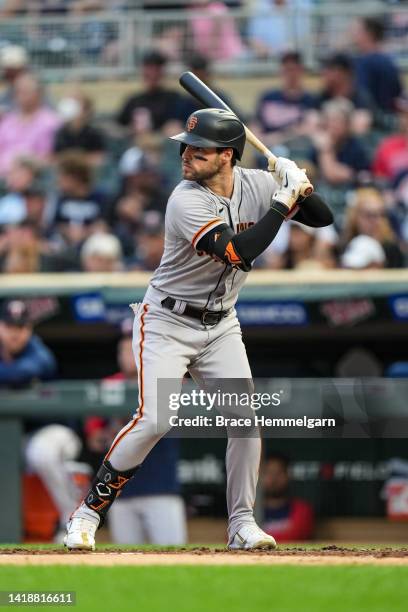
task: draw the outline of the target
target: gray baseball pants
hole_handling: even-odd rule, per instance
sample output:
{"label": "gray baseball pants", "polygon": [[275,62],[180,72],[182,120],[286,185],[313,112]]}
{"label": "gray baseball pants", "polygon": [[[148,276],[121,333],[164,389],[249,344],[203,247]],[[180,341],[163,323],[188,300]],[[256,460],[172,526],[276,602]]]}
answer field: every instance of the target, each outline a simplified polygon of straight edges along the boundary
{"label": "gray baseball pants", "polygon": [[[171,312],[161,306],[161,300],[167,296],[150,286],[144,301],[135,311],[133,349],[138,369],[139,385],[139,408],[134,418],[117,434],[106,457],[116,471],[126,471],[142,463],[144,459],[163,434],[158,432],[157,421],[157,379],[174,379],[179,381],[179,391],[185,374],[188,370],[196,381],[225,378],[251,379],[251,373],[238,319],[234,310],[216,325],[206,327],[198,320]],[[229,519],[228,533],[230,541],[243,524],[254,522],[253,511],[255,500],[261,451],[261,441],[259,437],[229,437],[226,454],[227,489],[226,494]],[[82,506],[75,512],[75,516],[87,515],[90,511]]]}

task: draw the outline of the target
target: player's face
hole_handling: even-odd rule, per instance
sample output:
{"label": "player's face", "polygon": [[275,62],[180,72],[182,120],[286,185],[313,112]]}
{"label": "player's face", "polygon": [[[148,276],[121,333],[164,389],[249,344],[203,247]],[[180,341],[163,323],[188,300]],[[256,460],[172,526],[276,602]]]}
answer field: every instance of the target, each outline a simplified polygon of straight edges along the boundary
{"label": "player's face", "polygon": [[19,326],[8,324],[1,322],[0,325],[0,338],[1,342],[7,351],[12,355],[18,354],[24,349],[30,339],[33,331],[29,325]]}
{"label": "player's face", "polygon": [[201,148],[188,145],[182,155],[182,173],[184,179],[194,181],[201,181],[211,179],[218,173],[225,163],[225,150],[219,153],[218,153],[216,148]]}

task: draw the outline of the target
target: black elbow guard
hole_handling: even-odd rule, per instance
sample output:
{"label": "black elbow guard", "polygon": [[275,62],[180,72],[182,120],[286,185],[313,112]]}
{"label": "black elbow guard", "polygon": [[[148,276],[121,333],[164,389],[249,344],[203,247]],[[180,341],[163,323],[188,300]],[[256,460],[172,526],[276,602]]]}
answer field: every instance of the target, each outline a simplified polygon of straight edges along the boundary
{"label": "black elbow guard", "polygon": [[210,231],[201,239],[197,245],[197,250],[202,250],[215,259],[218,260],[245,271],[249,271],[251,267],[240,254],[235,243],[236,234],[233,231],[228,225],[223,224]]}

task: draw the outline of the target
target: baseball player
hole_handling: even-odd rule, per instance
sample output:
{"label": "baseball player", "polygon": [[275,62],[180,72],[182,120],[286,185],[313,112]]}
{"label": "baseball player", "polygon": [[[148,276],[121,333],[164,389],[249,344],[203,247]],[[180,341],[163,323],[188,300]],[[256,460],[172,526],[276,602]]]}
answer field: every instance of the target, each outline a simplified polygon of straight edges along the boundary
{"label": "baseball player", "polygon": [[[153,275],[143,301],[135,310],[133,349],[138,368],[139,406],[134,418],[117,434],[97,474],[89,492],[68,523],[65,544],[69,549],[94,550],[96,529],[101,525],[112,503],[161,436],[157,426],[156,394],[157,380],[166,378],[179,381],[179,387],[187,370],[196,381],[220,378],[251,379],[251,373],[234,305],[253,262],[270,244],[284,221],[290,217],[300,222],[317,227],[332,224],[332,214],[316,193],[300,203],[299,192],[307,177],[291,160],[279,158],[273,171],[244,169],[234,165],[242,156],[245,144],[245,129],[233,112],[215,109],[204,109],[192,113],[186,123],[185,131],[171,138],[180,142],[183,178],[169,198],[165,223],[165,245],[161,263]],[[228,526],[228,545],[230,549],[276,548],[276,541],[257,526],[253,514],[261,446],[260,437],[229,437],[226,454]]]}

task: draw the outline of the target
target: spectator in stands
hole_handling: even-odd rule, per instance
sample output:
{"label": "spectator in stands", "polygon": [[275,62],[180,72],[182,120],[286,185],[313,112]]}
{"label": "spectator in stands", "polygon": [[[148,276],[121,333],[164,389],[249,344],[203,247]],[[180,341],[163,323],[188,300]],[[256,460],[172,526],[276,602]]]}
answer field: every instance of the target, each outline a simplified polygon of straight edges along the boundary
{"label": "spectator in stands", "polygon": [[40,338],[34,334],[29,312],[27,306],[24,301],[17,299],[5,301],[2,305],[0,315],[0,387],[14,388],[23,387],[37,380],[49,380],[55,376],[57,367],[55,358],[49,349],[45,346]]}
{"label": "spectator in stands", "polygon": [[326,102],[340,97],[348,99],[353,104],[354,108],[352,127],[354,132],[361,134],[367,132],[371,125],[375,106],[373,98],[366,88],[356,83],[353,62],[349,55],[336,53],[328,58],[323,62],[322,77],[322,90],[317,99],[317,105],[320,110]]}
{"label": "spectator in stands", "polygon": [[127,128],[131,128],[133,133],[144,133],[153,130],[160,130],[164,128],[167,122],[179,119],[180,95],[175,91],[166,89],[163,84],[165,74],[166,58],[160,52],[150,51],[144,56],[142,64],[142,72],[143,90],[129,98],[122,107],[117,117],[118,123]]}
{"label": "spectator in stands", "polygon": [[164,185],[164,177],[162,174],[163,152],[163,139],[160,134],[148,133],[134,139],[135,145],[126,150],[119,162],[119,171],[122,178],[122,195],[137,194],[142,200],[142,208],[146,209],[153,208],[161,211],[165,210],[166,202],[168,195]]}
{"label": "spectator in stands", "polygon": [[199,54],[209,60],[218,61],[234,59],[238,58],[244,54],[244,48],[240,38],[239,32],[225,2],[216,0],[193,0],[189,12],[188,53]]}
{"label": "spectator in stands", "polygon": [[301,55],[297,52],[287,52],[280,57],[280,72],[281,86],[263,93],[257,103],[255,116],[263,135],[279,132],[279,139],[284,140],[294,135],[302,132],[302,127],[307,111],[315,107],[315,100],[313,95],[304,88],[304,68]]}
{"label": "spectator in stands", "polygon": [[323,120],[321,128],[310,135],[316,149],[315,159],[321,172],[322,179],[329,184],[337,186],[346,186],[354,183],[359,179],[360,175],[368,172],[370,165],[364,149],[358,138],[352,134],[352,121],[354,108],[351,102],[345,98],[336,98],[325,103],[322,109],[323,113]]}
{"label": "spectator in stands", "polygon": [[333,236],[329,233],[321,234],[315,229],[296,222],[291,222],[289,230],[289,237],[288,248],[285,253],[283,259],[283,267],[287,269],[317,269],[332,268],[336,267],[336,260],[334,252]]}
{"label": "spectator in stands", "polygon": [[398,110],[399,126],[399,133],[387,137],[381,141],[375,153],[372,167],[374,175],[379,178],[384,179],[390,182],[397,178],[398,174],[408,169],[408,96],[405,95],[396,100],[396,109]]}
{"label": "spectator in stands", "polygon": [[15,6],[19,6],[19,13],[23,12],[31,16],[36,17],[40,15],[63,15],[69,12],[75,0],[14,0]]}
{"label": "spectator in stands", "polygon": [[356,75],[358,87],[368,89],[378,108],[385,112],[391,113],[395,111],[395,102],[402,92],[402,84],[398,69],[391,57],[384,52],[382,46],[385,35],[384,23],[382,19],[370,17],[356,19],[353,30],[353,39],[358,51],[356,59]]}
{"label": "spectator in stands", "polygon": [[341,256],[341,263],[342,267],[352,269],[357,269],[361,270],[366,269],[381,269],[385,267],[386,258],[384,250],[378,240],[365,235],[359,235],[351,240],[347,245],[344,252]]}
{"label": "spectator in stands", "polygon": [[128,264],[128,269],[135,270],[142,270],[153,271],[158,267],[163,253],[164,243],[164,221],[162,215],[156,211],[150,211],[144,215],[142,227],[136,235],[136,243],[135,258],[130,260]]}
{"label": "spectator in stands", "polygon": [[14,86],[17,78],[28,71],[28,56],[26,51],[23,47],[16,45],[10,45],[3,47],[0,51],[0,66],[2,74],[2,78],[5,84],[5,88],[0,95],[0,115],[7,111],[11,110],[15,102],[14,97]]}
{"label": "spectator in stands", "polygon": [[93,104],[91,98],[80,92],[77,92],[68,97],[62,99],[58,105],[58,112],[64,123],[59,129],[56,134],[54,145],[54,152],[58,154],[70,150],[79,150],[84,152],[91,165],[97,166],[103,164],[106,147],[104,136],[101,130],[92,125]]}
{"label": "spectator in stands", "polygon": [[408,167],[399,173],[395,178],[392,185],[392,197],[391,201],[387,203],[389,207],[390,221],[394,229],[401,241],[401,248],[407,255],[408,251]]}
{"label": "spectator in stands", "polygon": [[40,179],[32,183],[24,192],[26,214],[24,221],[36,230],[38,235],[44,239],[48,239],[50,231],[48,224],[48,194]]}
{"label": "spectator in stands", "polygon": [[0,17],[5,18],[15,15],[22,11],[23,0],[5,0],[1,3],[0,12]]}
{"label": "spectator in stands", "polygon": [[[0,271],[9,274],[27,274],[45,272],[58,272],[76,269],[77,265],[75,258],[68,253],[64,253],[56,252],[51,243],[45,239],[40,227],[33,222],[27,220],[16,226],[9,226],[0,237]],[[31,198],[27,198],[28,203]]]}
{"label": "spectator in stands", "polygon": [[[111,65],[117,61],[119,52],[119,46],[123,41],[117,41],[120,34],[120,29],[113,26],[113,22],[102,19],[98,19],[97,13],[104,11],[120,11],[127,7],[128,3],[126,0],[73,0],[70,4],[70,14],[80,19],[78,31],[82,54],[85,56],[87,61],[96,61]],[[81,19],[81,17],[88,14],[95,17],[92,19]]]}
{"label": "spectator in stands", "polygon": [[357,86],[354,67],[352,58],[348,55],[344,53],[335,53],[324,60],[322,64],[322,70],[321,74],[322,80],[322,90],[317,99],[319,107],[329,100],[340,97],[349,99],[353,104],[355,108],[363,108],[368,109],[373,105],[373,101],[366,88]]}
{"label": "spectator in stands", "polygon": [[0,258],[0,266],[1,272],[9,274],[27,274],[36,273],[47,270],[41,269],[41,246],[40,241],[34,229],[26,224],[21,224],[20,226],[8,228],[4,234],[2,242],[4,253]]}
{"label": "spectator in stands", "polygon": [[85,272],[116,272],[123,269],[122,256],[122,250],[120,242],[113,234],[101,233],[96,233],[89,237],[82,246],[80,254],[82,270]]}
{"label": "spectator in stands", "polygon": [[[359,188],[355,194],[354,203],[347,209],[341,242],[346,252],[348,246],[354,238],[364,235],[377,241],[384,252],[383,267],[390,268],[401,268],[404,264],[403,256],[395,234],[388,219],[385,204],[385,200],[383,194],[375,188]],[[354,242],[353,250],[354,248],[358,254],[367,246],[367,250],[370,254],[374,253],[374,249],[371,245],[366,246],[364,242],[358,242],[356,247]],[[373,254],[375,264],[381,263],[378,254],[375,258]]]}
{"label": "spectator in stands", "polygon": [[338,235],[334,225],[323,228],[309,228],[296,222],[290,222],[282,225],[276,237],[260,259],[256,262],[255,267],[273,269],[313,268],[315,269],[336,267],[337,261],[336,253],[337,251]]}
{"label": "spectator in stands", "polygon": [[248,37],[250,46],[257,57],[266,58],[296,48],[302,48],[304,40],[308,40],[310,33],[310,21],[309,12],[311,5],[311,0],[255,0],[253,13],[248,26]]}
{"label": "spectator in stands", "polygon": [[132,147],[125,152],[119,163],[119,168],[122,178],[122,187],[114,208],[112,223],[115,233],[121,241],[126,257],[133,257],[137,241],[137,233],[143,225],[143,217],[147,211],[157,211],[164,214],[169,189],[165,185],[165,177],[162,168],[164,162],[163,149],[163,142],[161,136],[156,134],[147,134],[142,138],[137,139],[139,146]]}
{"label": "spectator in stands", "polygon": [[289,461],[286,456],[279,453],[275,453],[266,458],[262,471],[262,480],[264,503],[264,519],[262,527],[266,532],[272,535],[280,542],[291,542],[308,540],[313,537],[314,523],[314,514],[312,506],[305,500],[291,496],[290,491]]}
{"label": "spectator in stands", "polygon": [[[177,477],[178,441],[171,438],[162,438],[150,453],[117,501],[116,508],[109,516],[109,525],[113,541],[119,544],[136,544],[149,543],[161,545],[170,545],[185,544],[187,535],[184,504],[180,494],[180,487]],[[109,420],[98,417],[91,417],[86,421],[85,430],[88,449],[93,452],[94,458],[92,462],[97,469],[112,439],[112,431],[116,432],[124,423],[117,420]],[[132,335],[133,320],[124,320],[122,327],[122,336],[118,345],[117,357],[120,371],[105,379],[105,383],[120,386],[127,382],[137,381],[137,369],[132,350]]]}
{"label": "spectator in stands", "polygon": [[56,195],[56,209],[55,220],[58,232],[66,246],[78,249],[84,240],[92,233],[106,229],[104,218],[106,207],[106,196],[93,187],[93,171],[84,153],[69,151],[60,156],[57,167],[58,191]]}
{"label": "spectator in stands", "polygon": [[5,188],[6,194],[0,198],[0,226],[19,223],[25,219],[27,214],[26,205],[26,194],[32,188],[34,184],[39,178],[40,169],[38,164],[33,158],[27,157],[17,157],[12,164],[10,170],[5,179]]}
{"label": "spectator in stands", "polygon": [[46,162],[52,150],[55,134],[59,126],[60,121],[56,113],[44,104],[42,87],[37,78],[29,74],[23,74],[15,81],[15,98],[16,110],[6,112],[0,124],[0,176],[6,176],[10,169],[15,158],[22,155],[31,155],[42,161]]}

